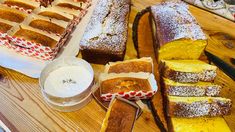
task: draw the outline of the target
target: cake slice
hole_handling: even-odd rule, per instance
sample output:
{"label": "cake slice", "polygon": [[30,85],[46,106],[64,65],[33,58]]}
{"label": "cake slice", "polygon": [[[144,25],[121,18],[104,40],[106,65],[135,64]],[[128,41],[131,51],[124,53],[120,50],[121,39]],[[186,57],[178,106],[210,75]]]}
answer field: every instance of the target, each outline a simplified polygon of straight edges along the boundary
{"label": "cake slice", "polygon": [[139,107],[135,104],[125,99],[119,98],[114,98],[110,104],[104,120],[100,132],[131,132],[135,122],[137,115],[139,111]]}
{"label": "cake slice", "polygon": [[208,132],[231,132],[230,128],[229,127],[223,117],[208,117],[190,118],[177,118],[173,117],[169,119],[169,131],[172,132]]}
{"label": "cake slice", "polygon": [[102,73],[99,78],[100,91],[102,100],[106,101],[110,101],[112,98],[116,96],[124,98],[131,100],[145,99],[150,98],[156,93],[158,88],[157,85],[156,81],[153,74],[141,72],[137,73],[123,73],[115,74],[117,73],[112,73],[106,74],[108,73]]}
{"label": "cake slice", "polygon": [[164,83],[164,90],[166,95],[177,96],[193,97],[200,96],[218,96],[221,90],[221,86],[218,85],[210,82],[206,82],[188,83],[184,83],[176,82],[172,80],[165,78],[163,79]]}
{"label": "cake slice", "polygon": [[109,62],[109,63],[105,65],[105,69],[104,72],[107,73],[120,73],[137,72],[144,72],[153,73],[153,61],[151,57],[145,57],[138,59],[134,59],[123,61],[113,62]]}
{"label": "cake slice", "polygon": [[217,67],[206,63],[202,61],[198,60],[162,60],[160,65],[161,72],[164,77],[172,80],[178,82],[182,82],[184,83],[189,82],[193,83],[197,82],[202,81],[210,82],[214,80],[217,74],[216,75],[216,71]]}
{"label": "cake slice", "polygon": [[231,111],[231,109],[232,103],[230,99],[228,99],[220,97],[183,97],[171,96],[167,96],[168,99],[167,104],[167,115],[171,117],[192,117],[211,116],[216,116],[229,115]]}
{"label": "cake slice", "polygon": [[198,59],[203,51],[207,44],[206,37],[201,28],[196,21],[196,20],[189,11],[188,7],[185,3],[181,2],[165,2],[163,3],[152,6],[151,5],[152,23],[152,29],[154,41],[155,50],[159,61],[163,59]]}

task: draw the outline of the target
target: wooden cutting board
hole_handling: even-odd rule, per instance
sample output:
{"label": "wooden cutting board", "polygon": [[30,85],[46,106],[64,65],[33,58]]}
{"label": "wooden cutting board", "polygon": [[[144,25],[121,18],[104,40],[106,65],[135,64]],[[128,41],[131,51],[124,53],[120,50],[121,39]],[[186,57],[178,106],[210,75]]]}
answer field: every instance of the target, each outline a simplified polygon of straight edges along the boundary
{"label": "wooden cutting board", "polygon": [[[102,122],[105,116],[105,110],[94,100],[81,110],[69,113],[64,113],[55,111],[48,107],[44,101],[41,94],[37,79],[33,79],[11,70],[0,67],[0,114],[1,112],[0,120],[7,120],[6,125],[10,128],[16,129],[20,131],[70,131],[88,131],[95,132],[100,130]],[[234,23],[222,18],[206,12],[195,7],[190,6],[190,9],[197,19],[202,27],[210,33],[220,32],[228,34],[233,37],[235,37],[235,23]],[[160,0],[132,0],[132,7],[130,16],[128,41],[127,48],[127,52],[125,59],[137,58],[137,54],[132,41],[132,24],[136,14],[146,7],[160,2]],[[154,121],[152,114],[147,110],[145,110],[137,121],[134,127],[134,132],[141,132],[145,131],[152,132],[156,132],[160,131]],[[235,82],[219,70],[219,75],[216,81],[224,87],[222,94],[226,97],[232,99],[235,103]],[[139,56],[154,56],[151,39],[150,39],[148,34],[150,31],[147,25],[143,24],[143,42],[139,49]],[[157,93],[154,97],[154,103],[163,122],[164,122],[160,93]],[[233,104],[232,115],[225,117],[231,129],[235,131],[235,106]],[[224,45],[209,43],[208,49],[218,52],[222,57],[226,54],[220,49]],[[95,71],[96,78],[102,70],[103,72],[104,65],[92,65]]]}

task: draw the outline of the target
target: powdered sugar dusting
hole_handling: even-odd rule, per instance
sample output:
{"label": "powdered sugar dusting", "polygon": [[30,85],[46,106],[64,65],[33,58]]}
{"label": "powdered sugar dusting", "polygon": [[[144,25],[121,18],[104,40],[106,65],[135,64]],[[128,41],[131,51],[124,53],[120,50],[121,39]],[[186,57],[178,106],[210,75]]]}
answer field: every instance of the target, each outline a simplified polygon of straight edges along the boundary
{"label": "powdered sugar dusting", "polygon": [[95,49],[104,50],[112,53],[123,52],[125,49],[125,44],[127,40],[127,30],[128,20],[127,22],[128,17],[127,16],[129,11],[130,1],[128,0],[100,0],[95,8],[92,16],[84,34],[83,38],[80,43],[81,49]]}
{"label": "powdered sugar dusting", "polygon": [[194,40],[202,40],[206,39],[206,37],[202,30],[196,21],[196,20],[189,11],[188,7],[185,3],[181,2],[165,2],[161,4],[153,6],[151,8],[152,13],[159,32],[158,33],[160,37],[161,35],[161,42],[160,40],[161,45],[166,43],[172,41],[184,38],[186,38]]}
{"label": "powdered sugar dusting", "polygon": [[191,97],[208,96],[218,96],[221,90],[221,86],[217,85],[200,86],[176,86],[172,85],[168,84],[170,85],[165,84],[166,86],[166,90],[165,90],[168,95],[174,96]]}
{"label": "powdered sugar dusting", "polygon": [[172,113],[168,116],[186,117],[192,117],[211,116],[217,116],[226,115],[230,114],[231,110],[231,104],[232,106],[231,100],[226,100],[215,98],[209,98],[202,101],[198,101],[190,103],[184,102],[172,102],[172,106],[170,103],[170,109],[168,110],[174,110],[168,113]]}

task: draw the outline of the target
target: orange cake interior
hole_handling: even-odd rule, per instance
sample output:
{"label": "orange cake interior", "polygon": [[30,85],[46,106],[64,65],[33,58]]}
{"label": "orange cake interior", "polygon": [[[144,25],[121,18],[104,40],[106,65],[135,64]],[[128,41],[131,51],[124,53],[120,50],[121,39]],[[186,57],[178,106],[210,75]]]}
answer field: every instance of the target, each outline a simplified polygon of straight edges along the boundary
{"label": "orange cake interior", "polygon": [[223,117],[200,117],[198,118],[172,118],[170,119],[171,123],[171,131],[178,132],[188,132],[190,129],[190,132],[216,132],[214,131],[221,132],[231,132],[231,131]]}
{"label": "orange cake interior", "polygon": [[150,85],[148,79],[133,78],[129,77],[121,77],[119,78],[109,79],[101,82],[101,89],[102,93],[116,93],[121,92],[138,91],[143,90],[148,91],[152,90]]}
{"label": "orange cake interior", "polygon": [[21,7],[25,9],[33,9],[31,10],[35,9],[35,7],[26,3],[18,1],[13,1],[10,0],[6,1],[3,3],[8,5]]}
{"label": "orange cake interior", "polygon": [[21,11],[17,12],[12,10],[4,9],[0,9],[0,18],[14,22],[20,23],[21,22],[25,19],[26,15],[25,15],[22,13],[19,12]]}
{"label": "orange cake interior", "polygon": [[23,38],[29,41],[36,42],[34,43],[39,43],[45,46],[47,46],[53,48],[56,46],[57,43],[58,42],[53,39],[44,35],[30,30],[25,29],[21,29],[17,31],[14,35],[16,37]]}
{"label": "orange cake interior", "polygon": [[8,24],[1,22],[0,23],[0,32],[6,32],[12,28],[12,26]]}
{"label": "orange cake interior", "polygon": [[50,32],[58,34],[62,34],[63,33],[65,29],[62,27],[54,23],[48,21],[42,20],[34,20],[30,22],[29,25],[29,26],[39,29]]}
{"label": "orange cake interior", "polygon": [[159,53],[159,57],[158,60],[162,60],[163,59],[167,60],[170,59],[197,59],[199,58],[201,54],[204,50],[207,44],[207,40],[195,40],[197,41],[186,39],[179,39],[181,40],[177,40],[169,42],[161,46],[158,52]]}
{"label": "orange cake interior", "polygon": [[125,102],[118,99],[115,99],[109,109],[106,115],[104,122],[102,126],[101,132],[110,132],[108,131],[117,132],[129,132],[132,130],[134,123],[134,122],[136,118],[137,108]]}
{"label": "orange cake interior", "polygon": [[49,11],[46,11],[38,13],[38,15],[44,16],[57,19],[60,20],[62,20],[68,22],[71,20],[69,19],[68,18],[57,13],[51,12]]}
{"label": "orange cake interior", "polygon": [[71,4],[69,3],[58,3],[57,6],[65,8],[67,8],[75,10],[82,10],[82,8]]}

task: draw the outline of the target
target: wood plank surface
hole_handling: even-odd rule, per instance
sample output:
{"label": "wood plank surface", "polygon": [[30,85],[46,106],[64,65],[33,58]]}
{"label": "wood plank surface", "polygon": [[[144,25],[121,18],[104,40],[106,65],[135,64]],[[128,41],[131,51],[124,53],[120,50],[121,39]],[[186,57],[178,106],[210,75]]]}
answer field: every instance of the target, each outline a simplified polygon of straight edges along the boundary
{"label": "wood plank surface", "polygon": [[[37,79],[33,79],[14,71],[0,67],[0,105],[1,103],[0,111],[1,115],[0,118],[8,126],[23,132],[32,131],[44,131],[42,132],[51,131],[58,132],[63,131],[94,132],[99,131],[103,120],[105,116],[105,110],[94,100],[82,109],[75,112],[65,113],[52,110],[44,101],[41,94]],[[228,54],[223,52],[222,47],[224,46],[215,34],[219,32],[227,34],[235,38],[235,23],[232,22],[220,17],[197,8],[190,6],[190,10],[199,22],[202,27],[208,34],[212,38],[207,48],[210,51],[215,52],[221,56],[228,56],[233,55],[234,51]],[[138,57],[132,41],[132,24],[136,14],[146,7],[160,2],[160,0],[132,0],[132,7],[130,16],[128,41],[127,48],[127,53],[124,59],[130,59]],[[154,131],[160,131],[154,121],[152,115],[149,111],[144,111],[140,118],[136,122],[134,129],[135,132],[141,132],[145,131],[149,132]],[[219,75],[215,81],[223,86],[222,94],[224,97],[231,98],[235,103],[235,82],[232,80],[222,72],[218,70]],[[144,56],[148,55],[154,57],[152,46],[150,40],[146,40],[148,47],[145,45],[141,47],[141,54]],[[225,118],[231,129],[231,130],[235,131],[235,105],[233,105],[232,114],[229,116],[225,116]],[[159,110],[159,115],[162,115],[161,95],[158,93],[154,98],[154,104]],[[102,70],[103,72],[104,65],[92,65],[95,71],[96,78]],[[146,32],[151,32],[147,30]]]}

